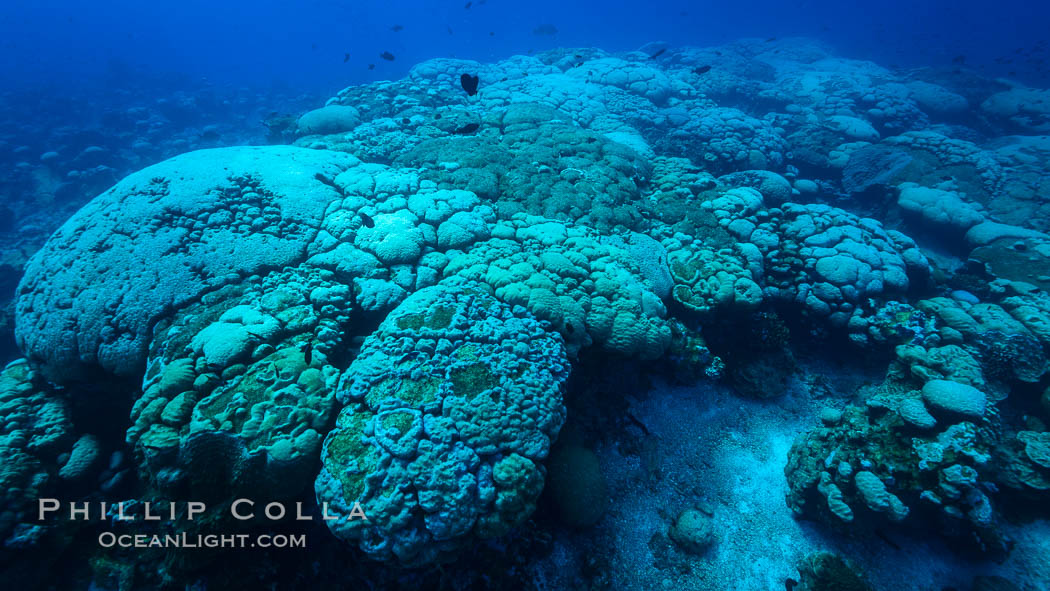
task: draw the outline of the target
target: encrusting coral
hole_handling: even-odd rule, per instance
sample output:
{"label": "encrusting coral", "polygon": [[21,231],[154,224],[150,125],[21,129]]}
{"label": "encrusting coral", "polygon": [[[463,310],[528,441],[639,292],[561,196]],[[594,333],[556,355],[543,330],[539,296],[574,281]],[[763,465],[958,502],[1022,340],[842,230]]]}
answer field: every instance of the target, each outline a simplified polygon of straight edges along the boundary
{"label": "encrusting coral", "polygon": [[[542,464],[563,422],[562,389],[569,370],[569,360],[561,336],[521,307],[498,300],[482,285],[451,279],[413,294],[399,305],[364,343],[361,352],[341,378],[337,396],[344,405],[336,426],[325,439],[322,468],[316,486],[318,500],[327,504],[333,516],[340,518],[327,524],[338,537],[354,541],[371,556],[414,565],[443,559],[475,538],[502,536],[532,514],[545,477]],[[367,519],[353,518],[356,507]]]}

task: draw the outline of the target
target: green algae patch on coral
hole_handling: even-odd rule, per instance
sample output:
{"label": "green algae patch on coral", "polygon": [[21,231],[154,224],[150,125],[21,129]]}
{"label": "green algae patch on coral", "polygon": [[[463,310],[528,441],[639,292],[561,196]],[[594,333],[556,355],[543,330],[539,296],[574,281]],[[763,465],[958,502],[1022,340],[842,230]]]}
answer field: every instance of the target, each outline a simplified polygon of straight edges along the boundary
{"label": "green algae patch on coral", "polygon": [[362,441],[363,430],[370,420],[369,414],[344,412],[340,416],[332,435],[325,441],[322,461],[326,463],[346,463],[346,467],[339,474],[342,495],[351,501],[359,498],[365,493],[365,478],[378,468],[378,454]]}
{"label": "green algae patch on coral", "polygon": [[383,387],[374,388],[366,397],[366,402],[375,407],[385,400],[395,398],[400,400],[409,405],[425,405],[435,402],[439,396],[439,392],[442,381],[440,377],[427,377],[419,379],[413,379],[409,377],[404,377],[395,391],[384,391]]}
{"label": "green algae patch on coral", "polygon": [[432,330],[440,330],[448,328],[455,314],[455,310],[445,306],[438,306],[428,311],[415,314],[406,314],[397,318],[397,324],[399,329],[417,331],[425,327]]}
{"label": "green algae patch on coral", "polygon": [[450,371],[450,378],[453,394],[466,398],[471,398],[485,391],[498,387],[500,383],[499,377],[493,373],[491,369],[483,363],[472,363],[453,367]]}

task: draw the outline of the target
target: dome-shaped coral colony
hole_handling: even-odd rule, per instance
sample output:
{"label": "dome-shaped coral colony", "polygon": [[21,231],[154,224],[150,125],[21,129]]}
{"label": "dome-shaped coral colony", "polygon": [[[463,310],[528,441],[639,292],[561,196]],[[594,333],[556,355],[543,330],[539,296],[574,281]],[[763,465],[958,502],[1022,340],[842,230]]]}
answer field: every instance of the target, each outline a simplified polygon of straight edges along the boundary
{"label": "dome-shaped coral colony", "polygon": [[[830,55],[819,45],[738,42],[716,49],[670,48],[656,60],[643,52],[554,51],[487,64],[441,58],[421,63],[403,80],[347,88],[301,120],[295,146],[225,148],[187,153],[132,174],[79,210],[31,260],[17,291],[17,340],[28,361],[11,364],[0,377],[5,463],[1,537],[32,546],[58,526],[30,523],[37,496],[101,467],[92,435],[75,431],[61,385],[75,391],[84,378],[109,375],[135,393],[125,437],[137,468],[140,498],[203,497],[222,504],[246,495],[279,500],[314,494],[333,516],[346,517],[358,501],[369,521],[331,520],[329,531],[375,559],[413,566],[448,560],[479,540],[512,536],[533,513],[544,484],[546,459],[567,416],[563,397],[572,366],[591,350],[628,359],[665,362],[700,381],[727,372],[761,390],[777,383],[740,370],[733,345],[710,352],[704,343],[754,337],[730,334],[736,321],[750,326],[772,311],[824,341],[849,341],[857,355],[888,362],[885,381],[868,396],[798,436],[787,459],[788,505],[798,514],[844,531],[869,532],[894,527],[933,528],[954,544],[998,556],[1010,550],[1001,526],[1005,506],[1020,503],[1043,515],[1050,497],[1045,350],[1050,343],[1050,245],[1047,201],[1050,112],[1030,108],[1030,90],[997,82],[955,87]],[[458,88],[463,71],[479,75],[481,90],[470,98]],[[960,125],[960,113],[977,112],[980,129]]]}

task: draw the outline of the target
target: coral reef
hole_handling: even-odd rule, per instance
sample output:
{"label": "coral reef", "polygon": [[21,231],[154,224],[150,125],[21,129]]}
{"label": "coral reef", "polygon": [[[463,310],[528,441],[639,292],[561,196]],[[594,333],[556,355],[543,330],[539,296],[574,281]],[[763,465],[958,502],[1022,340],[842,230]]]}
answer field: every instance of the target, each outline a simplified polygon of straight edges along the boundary
{"label": "coral reef", "polygon": [[1001,528],[1002,514],[990,497],[1004,483],[997,466],[1005,457],[996,453],[1002,429],[998,416],[988,408],[985,394],[970,385],[944,380],[930,380],[920,391],[884,392],[870,397],[864,407],[851,407],[834,423],[813,429],[794,441],[785,470],[790,486],[788,502],[793,511],[850,532],[871,532],[878,528],[922,523],[926,514],[935,516],[940,530],[959,545],[1000,557],[1009,552],[1009,542]]}
{"label": "coral reef", "polygon": [[[0,321],[25,357],[0,372],[4,463],[0,535],[6,547],[40,553],[63,548],[77,527],[29,522],[31,500],[51,490],[126,495],[136,503],[182,494],[224,506],[245,494],[301,503],[335,518],[313,528],[285,520],[272,527],[321,535],[319,555],[351,551],[375,560],[343,568],[367,581],[440,577],[439,588],[493,587],[527,570],[527,558],[569,561],[566,543],[631,519],[611,503],[609,457],[630,458],[632,485],[675,488],[677,505],[647,523],[648,569],[692,572],[732,545],[726,517],[703,499],[714,485],[660,472],[659,440],[630,406],[668,376],[701,392],[723,378],[740,405],[767,405],[806,426],[779,437],[777,506],[854,537],[934,532],[960,551],[1003,560],[1011,553],[1016,518],[1045,518],[1050,485],[1050,237],[1044,232],[1050,219],[1046,91],[899,71],[836,56],[820,44],[798,40],[743,40],[717,48],[652,46],[634,53],[562,48],[487,64],[445,57],[416,64],[406,78],[345,88],[317,109],[270,119],[270,132],[285,145],[190,150],[116,180],[103,149],[82,148],[73,159],[85,185],[103,187],[43,243],[44,230],[11,239],[26,217],[0,227]],[[117,555],[92,556],[96,585],[183,584],[197,571],[215,587],[223,552],[135,559]],[[799,561],[797,589],[871,589],[851,563],[829,552]],[[575,385],[588,439],[559,441],[573,367],[602,368]],[[578,583],[608,584],[616,544],[581,561]],[[69,149],[26,166],[57,196]],[[254,528],[223,515],[197,524],[133,530],[193,533]],[[444,578],[463,557],[488,557],[492,571],[454,581]],[[878,376],[862,387],[837,388],[829,362]],[[87,422],[85,409],[108,397],[121,412]],[[485,81],[475,96],[458,91],[465,70]],[[536,554],[492,560],[492,554],[524,547]],[[331,582],[317,567],[298,584]],[[732,476],[746,490],[746,465]],[[695,426],[708,414],[676,417]],[[247,567],[260,580],[269,564]]]}

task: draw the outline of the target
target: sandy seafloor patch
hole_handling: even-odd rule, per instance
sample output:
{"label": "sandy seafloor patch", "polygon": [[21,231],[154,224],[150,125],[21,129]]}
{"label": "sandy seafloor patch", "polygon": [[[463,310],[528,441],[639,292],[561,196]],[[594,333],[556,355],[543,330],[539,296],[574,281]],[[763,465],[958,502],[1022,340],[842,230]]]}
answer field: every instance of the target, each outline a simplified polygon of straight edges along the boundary
{"label": "sandy seafloor patch", "polygon": [[[796,563],[809,553],[822,550],[838,552],[862,568],[878,591],[968,591],[976,574],[1005,576],[1026,591],[1050,590],[1050,520],[1009,527],[1016,544],[1006,563],[974,562],[953,553],[935,537],[925,539],[892,533],[899,550],[877,537],[850,538],[829,532],[818,524],[795,519],[785,501],[788,485],[783,471],[794,436],[816,424],[819,409],[826,405],[841,408],[851,402],[845,392],[854,392],[864,382],[880,378],[809,362],[787,394],[769,401],[744,399],[722,384],[704,383],[688,387],[659,384],[632,402],[630,412],[652,432],[642,453],[620,453],[612,443],[597,449],[609,487],[610,507],[603,519],[590,530],[557,536],[553,553],[532,566],[544,589],[577,588],[580,572],[601,572],[608,588],[620,590],[784,590],[787,578],[798,578]],[[669,522],[680,511],[695,505],[714,513],[718,541],[704,557],[691,556],[678,551],[666,537]],[[831,387],[825,388],[806,386],[816,378]]]}

